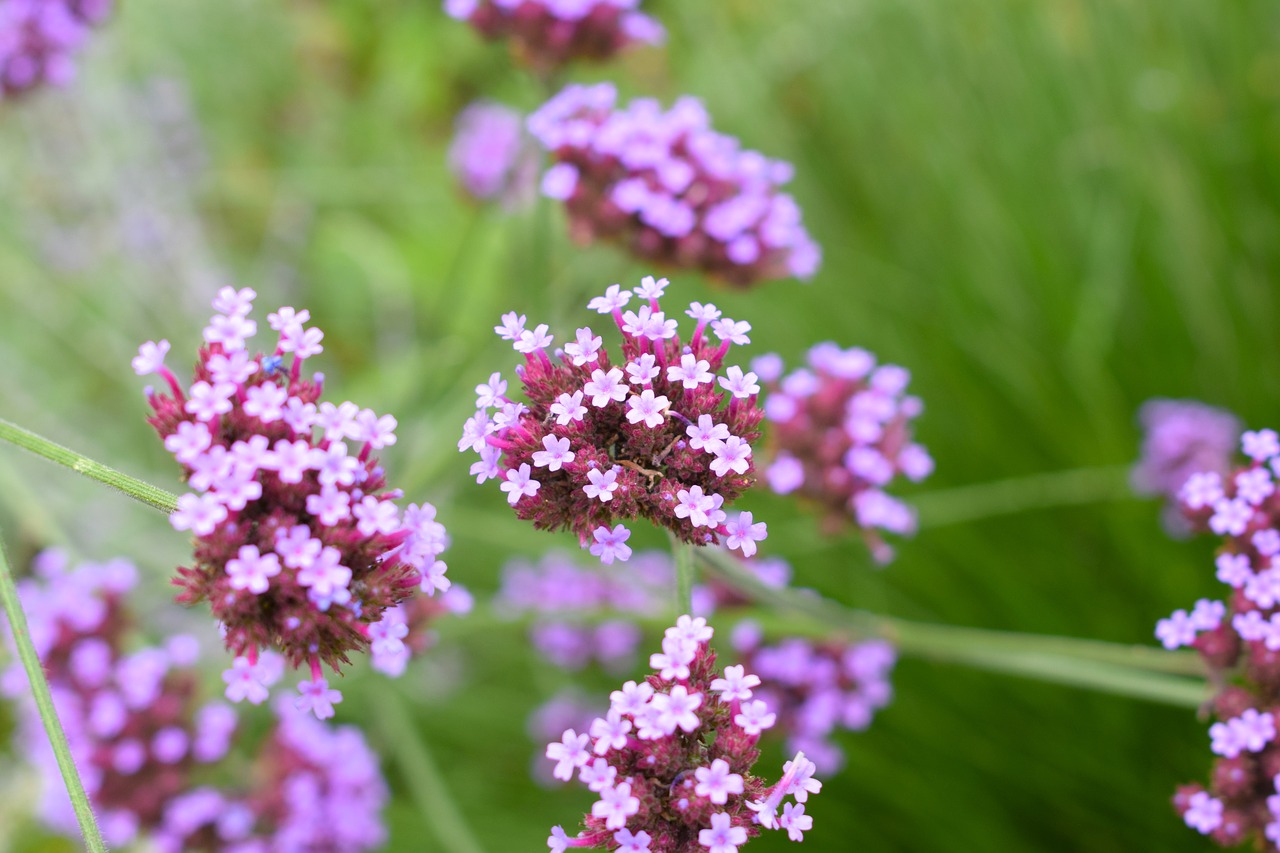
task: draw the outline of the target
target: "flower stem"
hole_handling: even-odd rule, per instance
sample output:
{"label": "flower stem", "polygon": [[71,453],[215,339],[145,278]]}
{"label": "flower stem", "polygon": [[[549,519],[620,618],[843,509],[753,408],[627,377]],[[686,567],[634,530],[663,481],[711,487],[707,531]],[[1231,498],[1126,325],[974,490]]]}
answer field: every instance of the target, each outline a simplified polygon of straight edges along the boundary
{"label": "flower stem", "polygon": [[693,547],[671,535],[671,543],[674,559],[676,579],[676,605],[677,615],[692,615],[692,589],[695,572]]}
{"label": "flower stem", "polygon": [[377,702],[381,725],[388,747],[383,753],[393,756],[393,760],[398,763],[411,793],[441,845],[441,849],[463,853],[483,853],[483,848],[474,836],[449,791],[449,787],[425,741],[414,727],[406,711],[401,696],[389,688],[383,690],[382,701]]}
{"label": "flower stem", "polygon": [[827,599],[798,590],[769,588],[744,569],[736,559],[720,549],[702,548],[696,553],[704,566],[754,600],[803,617],[815,630],[845,632],[858,637],[878,637],[892,642],[903,654],[1096,690],[1187,707],[1198,707],[1208,697],[1203,665],[1195,654],[1169,652],[1144,646],[1130,646],[1086,639],[995,631],[963,627],[925,624],[849,609]]}
{"label": "flower stem", "polygon": [[19,658],[28,677],[35,703],[51,745],[87,849],[92,853],[105,853],[106,848],[96,823],[88,797],[76,768],[69,744],[56,712],[48,682],[34,646],[2,542],[0,542],[0,603],[8,620]]}
{"label": "flower stem", "polygon": [[1108,466],[1045,473],[924,493],[911,497],[919,515],[921,528],[933,528],[1037,509],[1076,505],[1135,497],[1129,487],[1129,466]]}
{"label": "flower stem", "polygon": [[67,467],[166,513],[173,513],[177,507],[177,497],[166,491],[97,462],[3,419],[0,419],[0,438],[44,458]]}

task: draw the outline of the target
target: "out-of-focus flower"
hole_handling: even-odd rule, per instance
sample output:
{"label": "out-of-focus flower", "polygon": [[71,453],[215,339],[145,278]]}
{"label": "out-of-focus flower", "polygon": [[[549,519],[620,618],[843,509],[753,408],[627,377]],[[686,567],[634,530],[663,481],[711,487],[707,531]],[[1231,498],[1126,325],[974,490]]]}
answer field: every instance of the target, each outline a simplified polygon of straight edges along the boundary
{"label": "out-of-focus flower", "polygon": [[[763,829],[786,829],[793,840],[801,840],[813,821],[803,810],[810,794],[819,792],[822,783],[813,778],[814,766],[801,752],[784,765],[782,779],[771,787],[752,772],[760,753],[756,747],[761,732],[774,724],[774,717],[751,693],[760,680],[737,665],[718,672],[708,644],[713,632],[703,619],[683,616],[665,634],[661,652],[650,657],[655,672],[642,682],[629,681],[612,694],[609,713],[594,720],[586,733],[570,729],[547,747],[546,756],[555,762],[554,776],[567,782],[575,776],[599,796],[578,835],[570,836],[559,826],[553,827],[547,846],[557,853],[573,847],[675,853],[704,848],[721,853],[732,853]],[[796,802],[782,803],[790,795]]]}
{"label": "out-of-focus flower", "polygon": [[438,559],[448,540],[431,504],[409,505],[401,512],[374,452],[395,443],[395,418],[347,403],[320,402],[322,376],[302,377],[303,361],[321,352],[322,331],[305,327],[310,312],[283,307],[268,320],[280,336],[273,352],[250,355],[248,342],[258,329],[249,316],[254,292],[226,287],[213,300],[217,313],[206,329],[193,383],[185,389],[164,363],[168,341],[143,343],[132,365],[140,375],[160,374],[170,393],[147,390],[154,413],[149,419],[184,470],[193,492],[181,496],[170,521],[177,530],[190,530],[196,541],[194,566],[178,569],[179,600],[190,605],[207,599],[237,662],[224,674],[232,700],[265,701],[266,674],[259,660],[260,649],[279,649],[291,667],[309,666],[310,680],[302,685],[297,702],[324,719],[342,697],[322,678],[322,662],[337,670],[350,654],[387,640],[388,620],[403,620],[394,607],[420,589],[428,594],[449,589],[444,563]]}
{"label": "out-of-focus flower", "polygon": [[588,306],[611,317],[623,335],[617,362],[590,327],[577,328],[573,342],[551,352],[552,337],[544,324],[528,330],[525,316],[510,312],[494,330],[526,358],[516,371],[528,404],[507,397],[508,382],[497,372],[477,388],[477,413],[465,424],[458,450],[478,452],[480,459],[470,469],[479,482],[496,478],[516,514],[542,530],[572,529],[582,546],[607,564],[630,558],[629,530],[621,521],[645,517],[690,544],[703,545],[722,537],[744,552],[766,537],[765,525],[744,514],[731,520],[723,508],[755,481],[750,449],[762,417],[755,374],[723,364],[732,345],[749,343],[750,324],[722,318],[714,306],[694,303],[688,313],[697,323],[686,344],[677,334],[678,321],[663,314],[658,301],[668,282],[647,277],[636,291],[638,310],[623,310],[634,294],[615,285]]}
{"label": "out-of-focus flower", "polygon": [[3,0],[0,4],[0,100],[18,95],[42,84],[58,87],[67,85],[76,77],[76,67],[72,57],[88,42],[92,26],[102,22],[110,13],[115,0]]}
{"label": "out-of-focus flower", "polygon": [[845,755],[830,737],[839,729],[861,731],[870,725],[876,712],[887,705],[893,697],[889,676],[897,659],[893,645],[881,640],[845,643],[791,637],[773,645],[765,644],[759,627],[748,621],[736,626],[732,636],[734,648],[746,669],[760,677],[761,685],[754,693],[778,717],[774,731],[787,734],[788,752],[802,751],[825,776],[841,770]]}
{"label": "out-of-focus flower", "polygon": [[[195,669],[200,646],[192,636],[172,636],[161,646],[137,645],[125,598],[137,580],[135,567],[123,560],[69,567],[63,553],[49,550],[36,558],[35,577],[20,582],[19,593],[72,753],[107,842],[120,848],[144,840],[161,851],[207,850],[240,853],[297,850],[360,853],[381,847],[386,835],[380,814],[388,795],[375,757],[354,727],[329,728],[284,702],[276,704],[277,723],[259,747],[250,783],[232,789],[196,785],[200,765],[218,765],[235,746],[239,715],[223,702],[198,705]],[[0,679],[4,694],[23,700],[15,745],[38,771],[41,782],[40,818],[54,831],[78,838],[78,825],[20,665],[14,664]],[[278,674],[284,665],[278,656],[264,652],[257,665]]]}
{"label": "out-of-focus flower", "polygon": [[527,205],[534,198],[538,166],[538,154],[532,139],[525,135],[523,117],[516,111],[496,103],[481,101],[468,105],[458,116],[455,125],[455,134],[448,153],[450,167],[467,193],[482,201],[498,200],[509,210]]}
{"label": "out-of-focus flower", "polygon": [[613,240],[644,261],[701,271],[715,279],[739,287],[788,276],[809,279],[820,266],[820,251],[803,226],[796,200],[778,189],[792,178],[792,165],[740,147],[738,140],[711,129],[709,116],[699,99],[684,96],[665,112],[653,99],[638,99],[619,109],[614,86],[604,83],[592,86],[570,85],[529,117],[528,128],[556,161],[543,177],[542,193],[565,203],[572,235],[577,241]]}
{"label": "out-of-focus flower", "polygon": [[921,481],[933,471],[933,461],[923,446],[912,441],[911,421],[923,411],[920,399],[905,392],[911,375],[905,368],[888,364],[877,366],[875,356],[859,348],[844,349],[827,341],[809,349],[806,366],[784,376],[782,359],[772,354],[758,358],[751,364],[769,390],[764,413],[773,426],[770,439],[775,452],[764,476],[771,489],[780,494],[793,494],[817,502],[832,533],[850,521],[859,529],[878,563],[891,561],[894,552],[882,539],[880,531],[909,536],[916,530],[915,511],[883,490],[900,474],[913,481]]}
{"label": "out-of-focus flower", "polygon": [[669,554],[659,552],[641,552],[630,558],[625,572],[612,567],[583,568],[564,553],[550,553],[536,564],[522,560],[510,562],[504,569],[502,583],[494,602],[496,610],[514,616],[533,614],[535,618],[528,635],[537,653],[561,669],[580,670],[594,660],[612,672],[630,667],[641,638],[641,630],[634,620],[666,613],[676,576]]}
{"label": "out-of-focus flower", "polygon": [[1188,529],[1177,508],[1177,494],[1190,475],[1203,472],[1225,475],[1231,468],[1233,451],[1242,431],[1242,424],[1228,411],[1191,400],[1153,399],[1143,404],[1139,412],[1139,420],[1144,432],[1141,454],[1131,473],[1132,486],[1138,494],[1164,497],[1168,503],[1164,519],[1166,528],[1174,535],[1186,535]]}
{"label": "out-of-focus flower", "polygon": [[662,44],[666,33],[656,20],[636,10],[641,0],[444,0],[444,11],[452,18],[466,21],[488,40],[508,39],[513,55],[538,72],[545,75],[576,59],[605,60],[632,44]]}

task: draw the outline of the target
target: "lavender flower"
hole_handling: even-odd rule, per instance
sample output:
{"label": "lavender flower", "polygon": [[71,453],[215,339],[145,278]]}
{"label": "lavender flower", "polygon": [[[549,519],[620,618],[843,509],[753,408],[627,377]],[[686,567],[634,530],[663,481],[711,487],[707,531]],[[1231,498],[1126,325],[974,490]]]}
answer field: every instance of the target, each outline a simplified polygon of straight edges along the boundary
{"label": "lavender flower", "polygon": [[1213,470],[1190,474],[1177,494],[1180,507],[1192,530],[1210,530],[1224,538],[1215,560],[1217,578],[1229,588],[1224,601],[1200,599],[1190,611],[1180,610],[1157,623],[1155,635],[1167,649],[1191,646],[1199,652],[1209,672],[1209,683],[1220,686],[1210,705],[1217,720],[1209,728],[1210,751],[1215,755],[1208,787],[1197,784],[1180,786],[1172,801],[1188,826],[1211,837],[1219,846],[1233,846],[1251,841],[1260,849],[1275,850],[1280,842],[1280,745],[1277,741],[1275,697],[1280,690],[1280,566],[1280,502],[1275,493],[1274,474],[1280,466],[1280,436],[1270,429],[1243,433],[1241,447],[1250,461],[1226,474]]}
{"label": "lavender flower", "polygon": [[311,678],[297,701],[324,718],[341,696],[322,676],[322,662],[336,670],[350,652],[366,650],[389,610],[419,589],[429,594],[450,587],[438,557],[448,540],[431,504],[410,505],[401,513],[373,452],[394,443],[396,420],[349,403],[320,402],[322,377],[302,378],[302,362],[322,351],[320,329],[304,327],[310,313],[283,307],[268,320],[280,336],[272,354],[249,355],[248,343],[258,325],[248,317],[255,293],[226,287],[218,293],[192,385],[185,390],[164,364],[168,341],[143,344],[132,364],[140,375],[159,373],[170,393],[147,391],[154,413],[149,419],[184,470],[193,492],[180,497],[171,521],[177,530],[190,530],[196,540],[195,565],[178,569],[179,600],[190,605],[208,599],[215,617],[224,625],[226,646],[239,660],[227,674],[229,699],[260,702],[267,696],[258,651],[278,647],[291,667],[309,666]]}
{"label": "lavender flower", "polygon": [[114,0],[4,0],[0,5],[0,100],[21,94],[42,84],[60,87],[69,84],[77,74],[72,56],[88,42],[91,27],[104,21],[114,6]]}
{"label": "lavender flower", "polygon": [[455,133],[448,155],[449,165],[468,194],[482,201],[499,200],[508,210],[524,206],[533,198],[538,164],[536,150],[525,134],[521,114],[497,103],[478,101],[467,106],[459,115],[455,123]]}
{"label": "lavender flower", "polygon": [[910,422],[923,411],[921,400],[905,393],[911,375],[903,368],[888,364],[877,366],[874,355],[859,348],[843,349],[828,341],[809,349],[807,366],[784,376],[781,358],[772,354],[757,359],[752,365],[770,390],[765,408],[766,418],[774,425],[771,440],[776,452],[764,475],[771,489],[780,494],[794,494],[816,502],[824,513],[826,526],[833,532],[850,520],[861,532],[877,562],[891,561],[893,553],[878,531],[910,536],[916,528],[915,511],[883,491],[899,474],[917,482],[931,474],[934,464],[924,447],[912,442]]}
{"label": "lavender flower", "polygon": [[545,75],[576,59],[604,60],[635,43],[661,44],[665,37],[664,29],[654,19],[635,10],[640,0],[444,0],[444,10],[450,17],[468,22],[487,39],[509,39],[512,52],[521,61]]}
{"label": "lavender flower", "polygon": [[[560,826],[553,827],[547,844],[554,853],[580,848],[678,853],[704,848],[721,853],[732,853],[763,829],[786,829],[793,840],[800,840],[813,823],[802,806],[822,785],[812,777],[815,767],[801,752],[784,765],[782,779],[771,787],[751,772],[759,756],[758,736],[773,723],[750,689],[760,682],[734,666],[720,674],[708,645],[713,632],[703,619],[683,616],[666,632],[661,651],[650,660],[657,672],[642,682],[629,681],[612,694],[610,712],[592,722],[588,732],[566,730],[559,741],[549,744],[545,755],[555,763],[555,776],[567,782],[575,776],[599,796],[578,835],[570,837]],[[796,802],[782,804],[789,795]]]}
{"label": "lavender flower", "polygon": [[[624,310],[634,294],[615,285],[588,306],[612,317],[624,337],[616,367],[602,339],[588,327],[577,329],[575,341],[548,355],[552,339],[545,324],[528,330],[524,316],[509,312],[494,330],[526,358],[516,372],[529,404],[507,397],[507,383],[497,372],[477,388],[477,413],[465,424],[458,450],[473,450],[481,457],[470,469],[479,482],[497,478],[517,516],[547,530],[570,529],[582,545],[606,564],[630,558],[629,528],[618,522],[644,516],[690,544],[708,544],[718,536],[734,539],[740,549],[765,538],[764,524],[731,524],[723,507],[738,496],[754,481],[749,448],[761,418],[754,375],[733,367],[713,383],[733,343],[747,343],[750,325],[721,318],[714,306],[693,305],[689,313],[697,323],[686,345],[677,334],[678,321],[663,314],[658,302],[668,282],[647,277],[636,291],[638,310]],[[683,368],[686,355],[701,363],[702,375],[691,385]]]}
{"label": "lavender flower", "polygon": [[737,140],[713,131],[703,103],[692,97],[681,98],[665,113],[652,99],[640,99],[618,109],[616,91],[610,83],[592,86],[570,85],[529,117],[528,127],[557,163],[543,176],[542,193],[565,202],[573,237],[585,243],[600,239],[617,241],[644,261],[698,270],[738,288],[785,276],[812,277],[820,263],[820,250],[804,229],[798,204],[778,189],[792,177],[791,165],[742,148]]}

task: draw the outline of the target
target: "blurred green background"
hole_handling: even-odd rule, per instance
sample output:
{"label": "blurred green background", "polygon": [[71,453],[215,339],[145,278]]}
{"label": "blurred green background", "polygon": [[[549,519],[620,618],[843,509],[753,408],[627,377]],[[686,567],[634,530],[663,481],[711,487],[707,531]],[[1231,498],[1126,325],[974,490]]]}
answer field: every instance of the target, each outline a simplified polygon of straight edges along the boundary
{"label": "blurred green background", "polygon": [[[811,285],[779,280],[748,293],[721,293],[694,274],[673,273],[672,299],[713,301],[754,326],[751,354],[777,350],[793,365],[816,340],[862,346],[910,369],[927,407],[917,433],[939,464],[918,495],[924,527],[886,571],[875,570],[855,537],[829,540],[792,504],[757,493],[740,503],[770,522],[769,548],[794,563],[797,581],[860,606],[929,621],[1150,644],[1155,620],[1216,590],[1207,541],[1171,542],[1159,528],[1157,504],[1129,498],[1123,469],[1137,454],[1136,407],[1150,396],[1195,397],[1236,411],[1250,427],[1280,426],[1280,304],[1280,5],[1262,0],[1040,0],[803,0],[649,0],[643,6],[670,29],[666,50],[640,50],[606,66],[574,68],[573,79],[615,79],[625,95],[702,96],[720,129],[798,167],[793,189],[826,262]],[[78,84],[0,108],[0,415],[173,491],[179,488],[173,464],[145,423],[141,384],[127,364],[139,342],[166,336],[185,365],[220,283],[255,287],[260,309],[306,305],[325,334],[329,395],[398,416],[400,440],[383,458],[409,497],[432,499],[453,536],[450,576],[487,598],[505,559],[573,545],[515,522],[496,487],[474,486],[454,445],[478,382],[515,362],[489,329],[511,308],[564,332],[583,320],[586,297],[649,272],[610,247],[574,248],[550,205],[515,215],[464,200],[444,164],[454,115],[478,95],[532,110],[546,94],[505,53],[444,16],[435,0],[128,0],[81,60]],[[896,698],[865,734],[842,738],[849,765],[813,803],[807,850],[1204,850],[1209,843],[1182,825],[1167,803],[1175,785],[1208,772],[1208,734],[1194,712],[904,659],[895,674]],[[529,780],[525,714],[568,679],[531,659],[518,630],[460,632],[398,684],[464,818],[487,851],[541,850],[550,824],[573,825],[592,798],[584,791],[540,789]],[[10,448],[0,448],[0,528],[16,564],[56,541],[88,559],[127,554],[145,569],[156,602],[187,545],[161,515]],[[445,850],[394,766],[391,850]],[[384,755],[398,746],[378,712],[373,678],[349,676],[338,721],[363,724]],[[0,848],[56,849],[20,816],[22,796],[8,796],[0,814]],[[1093,468],[1067,492],[1032,478],[988,505],[955,487]],[[754,840],[751,851],[786,850],[785,837]],[[600,696],[618,681],[600,675],[584,687]],[[0,789],[22,787],[10,763]]]}

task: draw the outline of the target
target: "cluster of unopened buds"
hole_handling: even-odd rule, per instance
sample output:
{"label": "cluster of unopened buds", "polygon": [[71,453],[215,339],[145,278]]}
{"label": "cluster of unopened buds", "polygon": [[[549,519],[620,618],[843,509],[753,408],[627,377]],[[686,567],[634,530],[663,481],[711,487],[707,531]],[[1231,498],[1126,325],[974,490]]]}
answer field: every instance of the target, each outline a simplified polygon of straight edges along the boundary
{"label": "cluster of unopened buds", "polygon": [[310,679],[299,684],[299,705],[326,719],[342,696],[322,676],[322,662],[337,671],[352,652],[370,649],[383,656],[399,654],[407,628],[395,606],[420,591],[430,594],[450,587],[440,555],[448,540],[431,504],[409,505],[401,512],[374,452],[394,443],[396,419],[347,403],[320,402],[323,376],[303,377],[303,362],[322,351],[320,329],[305,327],[310,313],[285,307],[267,318],[279,337],[271,352],[252,354],[248,344],[258,326],[249,316],[254,291],[227,287],[218,292],[191,386],[184,388],[164,363],[168,341],[144,343],[132,364],[139,375],[159,374],[169,392],[148,389],[152,424],[182,467],[192,492],[181,496],[170,521],[177,530],[190,530],[196,541],[194,566],[178,569],[179,601],[190,604],[208,600],[235,661],[224,675],[231,700],[265,701],[276,674],[260,660],[263,649],[278,649],[291,667],[309,667]]}
{"label": "cluster of unopened buds", "polygon": [[0,100],[16,95],[40,85],[63,86],[75,79],[76,67],[72,55],[83,47],[88,40],[92,27],[102,22],[112,11],[114,0],[4,0],[0,5]]}
{"label": "cluster of unopened buds", "polygon": [[528,637],[542,658],[563,669],[578,671],[594,660],[611,671],[630,667],[642,635],[634,620],[666,613],[676,574],[669,555],[661,552],[644,552],[633,555],[624,571],[591,569],[580,566],[565,553],[552,552],[535,564],[516,559],[504,567],[501,586],[494,600],[495,611],[512,616],[535,615]]}
{"label": "cluster of unopened buds", "polygon": [[544,195],[565,202],[572,235],[582,243],[602,239],[618,241],[639,258],[669,266],[699,270],[730,285],[744,287],[766,280],[794,276],[805,279],[817,273],[821,252],[802,225],[800,209],[792,197],[778,189],[792,178],[792,165],[743,148],[735,138],[712,131],[706,110],[697,98],[682,97],[665,113],[654,99],[638,99],[618,109],[616,89],[609,83],[590,86],[570,85],[529,117],[528,128],[555,160],[541,181]]}
{"label": "cluster of unopened buds", "polygon": [[[529,329],[524,316],[509,312],[494,330],[526,358],[516,371],[528,404],[507,397],[508,383],[497,372],[477,388],[477,412],[466,424],[458,447],[481,456],[471,469],[478,482],[496,478],[518,516],[545,530],[573,530],[582,545],[606,564],[631,557],[630,530],[619,521],[645,517],[689,544],[704,545],[720,538],[727,547],[751,556],[766,535],[766,525],[745,511],[731,518],[724,508],[754,482],[752,447],[762,417],[755,374],[724,363],[732,345],[749,343],[750,324],[723,318],[714,305],[693,303],[687,313],[697,323],[686,345],[677,334],[678,321],[665,315],[658,304],[668,280],[646,277],[634,294],[614,284],[588,307],[611,317],[623,336],[616,359],[590,326],[576,329],[574,341],[554,350],[546,324]],[[636,310],[624,310],[634,296],[639,303]]]}
{"label": "cluster of unopened buds", "polygon": [[1275,473],[1280,467],[1280,438],[1272,429],[1244,433],[1240,441],[1248,463],[1225,475],[1213,470],[1190,475],[1179,493],[1180,507],[1193,529],[1211,531],[1225,539],[1216,556],[1216,577],[1230,588],[1224,600],[1200,599],[1190,611],[1179,610],[1157,624],[1156,635],[1165,648],[1193,647],[1200,653],[1213,684],[1221,685],[1210,706],[1217,719],[1209,729],[1211,751],[1215,756],[1208,787],[1195,784],[1180,787],[1173,804],[1186,823],[1224,847],[1251,842],[1257,849],[1280,850],[1280,745],[1277,741],[1276,696],[1280,694],[1280,534],[1280,500],[1276,493]]}
{"label": "cluster of unopened buds", "polygon": [[513,53],[523,62],[540,73],[547,74],[576,59],[600,60],[607,59],[626,47],[639,43],[662,44],[666,33],[657,21],[637,10],[641,0],[444,0],[444,11],[452,18],[466,21],[487,39],[508,39]]}
{"label": "cluster of unopened buds", "polygon": [[870,725],[876,713],[892,700],[892,688],[889,679],[897,657],[894,647],[883,639],[858,642],[813,641],[793,636],[775,644],[765,644],[761,628],[749,621],[737,624],[731,637],[734,649],[744,666],[762,680],[756,696],[778,715],[776,730],[786,733],[788,751],[802,751],[824,775],[838,772],[844,764],[844,754],[831,737],[838,730],[862,731]]}
{"label": "cluster of unopened buds", "polygon": [[923,411],[920,399],[905,393],[911,375],[905,368],[888,364],[878,366],[874,355],[860,348],[844,349],[828,341],[810,348],[806,365],[784,376],[783,360],[773,353],[756,359],[752,366],[770,390],[764,413],[773,426],[770,437],[775,454],[764,475],[769,487],[778,494],[795,494],[819,504],[826,526],[834,533],[851,520],[859,528],[876,560],[883,563],[892,559],[893,551],[884,541],[879,530],[906,536],[915,532],[916,518],[912,508],[883,491],[899,474],[918,482],[933,472],[933,461],[923,446],[912,441],[911,421]]}
{"label": "cluster of unopened buds", "polygon": [[780,781],[770,786],[753,774],[760,734],[774,724],[775,716],[751,692],[761,681],[737,665],[718,671],[708,644],[713,632],[703,619],[683,616],[666,632],[661,650],[649,661],[656,672],[641,682],[629,681],[612,694],[608,714],[595,719],[587,732],[565,731],[560,741],[549,744],[545,755],[555,762],[554,776],[566,782],[576,777],[599,797],[579,834],[571,837],[559,826],[553,827],[547,846],[555,853],[571,848],[599,848],[630,853],[682,853],[704,849],[714,853],[733,853],[763,829],[781,829],[798,842],[814,821],[804,811],[809,795],[821,789],[813,764],[801,752],[785,764]]}
{"label": "cluster of unopened buds", "polygon": [[[126,599],[136,582],[137,570],[124,560],[70,567],[63,553],[49,550],[35,560],[35,577],[20,582],[19,592],[34,642],[81,777],[107,842],[120,847],[144,838],[158,851],[200,850],[257,853],[279,850],[306,850],[357,853],[378,848],[386,836],[380,815],[388,795],[375,757],[355,728],[332,729],[286,704],[276,707],[277,722],[257,751],[260,758],[248,788],[224,789],[196,785],[196,777],[224,760],[233,746],[240,720],[226,703],[198,704],[198,641],[190,635],[173,635],[162,646],[138,645]],[[16,745],[41,780],[40,818],[54,831],[76,838],[79,829],[20,665],[16,663],[3,674],[3,693],[21,701]]]}

